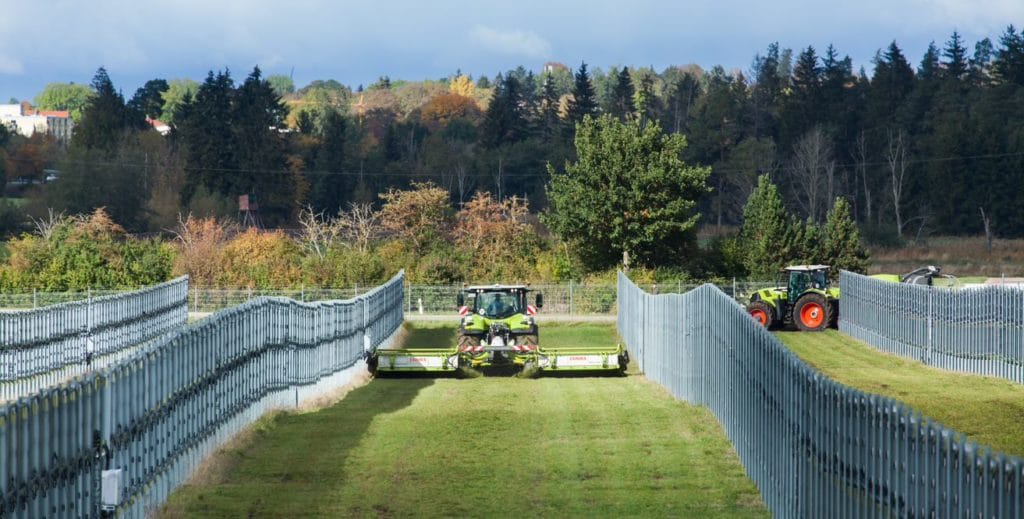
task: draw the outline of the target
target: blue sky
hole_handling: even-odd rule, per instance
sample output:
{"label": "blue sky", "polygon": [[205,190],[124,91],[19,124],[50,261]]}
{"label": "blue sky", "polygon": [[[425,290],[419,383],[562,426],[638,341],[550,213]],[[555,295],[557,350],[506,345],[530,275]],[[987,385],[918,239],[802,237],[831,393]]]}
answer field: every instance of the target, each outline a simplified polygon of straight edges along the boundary
{"label": "blue sky", "polygon": [[200,81],[208,70],[227,67],[239,78],[258,65],[267,73],[292,74],[298,87],[314,79],[336,79],[348,85],[368,84],[381,75],[405,79],[439,78],[460,69],[478,77],[522,65],[537,71],[546,61],[560,61],[575,67],[581,60],[599,67],[622,64],[664,67],[692,63],[708,68],[718,63],[729,69],[748,70],[753,56],[774,41],[796,50],[811,45],[822,51],[830,42],[870,72],[873,53],[895,39],[916,64],[930,40],[941,44],[957,29],[970,44],[987,35],[995,40],[1008,24],[1024,26],[1024,0],[867,0],[831,2],[802,0],[751,1],[713,0],[666,1],[628,0],[475,2],[439,0],[381,0],[358,2],[317,0],[0,0],[0,103],[11,97],[30,99],[49,81],[88,82],[99,65],[105,66],[117,86],[129,95],[147,79],[191,77]]}

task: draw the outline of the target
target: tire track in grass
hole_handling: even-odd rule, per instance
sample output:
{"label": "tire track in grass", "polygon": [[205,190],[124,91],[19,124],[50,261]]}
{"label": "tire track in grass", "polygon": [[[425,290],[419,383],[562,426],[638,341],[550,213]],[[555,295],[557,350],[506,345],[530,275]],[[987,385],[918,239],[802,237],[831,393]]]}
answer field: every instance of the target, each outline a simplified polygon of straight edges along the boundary
{"label": "tire track in grass", "polygon": [[[168,508],[188,517],[260,516],[385,517],[432,516],[502,517],[657,516],[761,517],[767,515],[754,484],[746,477],[724,433],[708,410],[683,404],[640,375],[624,377],[542,377],[538,379],[491,377],[462,380],[447,378],[393,378],[374,380],[327,410],[297,415],[282,414],[260,423],[264,430],[232,454],[239,460],[206,488],[186,487],[174,495]],[[614,342],[614,327],[606,324],[542,330],[542,337]],[[418,337],[414,328],[408,340],[414,344]]]}

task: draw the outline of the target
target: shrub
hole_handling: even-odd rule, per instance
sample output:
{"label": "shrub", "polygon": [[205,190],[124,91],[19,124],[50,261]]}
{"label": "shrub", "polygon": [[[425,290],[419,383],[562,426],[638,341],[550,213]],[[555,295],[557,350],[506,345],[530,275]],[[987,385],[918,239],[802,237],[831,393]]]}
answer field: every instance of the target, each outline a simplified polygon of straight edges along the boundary
{"label": "shrub", "polygon": [[302,285],[302,273],[300,268],[301,250],[298,244],[285,235],[282,231],[262,231],[250,228],[227,243],[224,249],[216,279],[218,286],[258,288],[293,288]]}
{"label": "shrub", "polygon": [[56,291],[123,288],[132,288],[161,282],[170,278],[174,251],[166,244],[156,239],[136,240],[126,235],[124,229],[112,221],[103,209],[98,209],[91,214],[73,217],[54,217],[47,222],[39,222],[37,235],[25,235],[9,242],[10,259],[3,269],[3,290],[26,290],[34,288]]}

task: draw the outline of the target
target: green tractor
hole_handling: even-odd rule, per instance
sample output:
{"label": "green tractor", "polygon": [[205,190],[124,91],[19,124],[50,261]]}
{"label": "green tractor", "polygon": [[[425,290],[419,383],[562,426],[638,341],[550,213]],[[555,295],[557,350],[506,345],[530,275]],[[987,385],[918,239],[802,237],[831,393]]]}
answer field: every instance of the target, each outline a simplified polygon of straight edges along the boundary
{"label": "green tractor", "polygon": [[820,331],[836,324],[838,316],[839,291],[838,287],[829,287],[829,265],[799,265],[784,268],[780,273],[776,287],[759,290],[751,296],[747,311],[753,318],[769,329],[778,326],[784,326],[793,322],[800,331]]}
{"label": "green tractor", "polygon": [[619,344],[614,346],[598,345],[541,346],[535,314],[543,305],[543,294],[536,294],[535,305],[528,304],[527,296],[532,290],[526,285],[497,285],[465,286],[456,296],[459,318],[457,343],[398,348],[375,349],[367,353],[367,366],[376,374],[404,372],[458,372],[464,368],[473,369],[494,367],[497,371],[518,368],[527,373],[550,371],[579,371],[625,373],[629,360],[627,351]]}
{"label": "green tractor", "polygon": [[[504,365],[525,365],[536,360],[539,346],[539,332],[534,316],[543,305],[543,295],[537,293],[534,306],[527,304],[527,294],[532,290],[526,285],[495,285],[487,286],[473,286],[463,289],[457,296],[457,304],[461,318],[458,331],[458,350],[470,367],[484,367]],[[467,295],[470,299],[467,305]]]}
{"label": "green tractor", "polygon": [[543,305],[542,294],[537,293],[534,307],[528,304],[527,297],[530,287],[523,285],[492,285],[488,286],[471,286],[463,289],[457,296],[460,318],[457,347],[461,366],[472,368],[482,368],[506,366],[517,366],[530,373],[534,368],[540,371],[579,371],[625,373],[629,360],[628,354],[621,345],[541,346],[535,315]]}

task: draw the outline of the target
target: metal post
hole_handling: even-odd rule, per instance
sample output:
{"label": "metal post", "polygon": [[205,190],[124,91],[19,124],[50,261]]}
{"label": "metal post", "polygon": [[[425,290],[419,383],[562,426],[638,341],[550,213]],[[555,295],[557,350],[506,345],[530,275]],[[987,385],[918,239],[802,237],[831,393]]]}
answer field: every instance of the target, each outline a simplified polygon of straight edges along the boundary
{"label": "metal post", "polygon": [[37,308],[37,289],[35,288],[33,288],[33,309]]}
{"label": "metal post", "polygon": [[927,319],[927,333],[926,354],[925,363],[930,363],[932,358],[933,326],[933,288],[929,285],[927,288],[927,310],[928,314]]}
{"label": "metal post", "polygon": [[570,278],[569,283],[569,315],[573,315],[573,300],[574,296],[573,289],[573,282]]}

